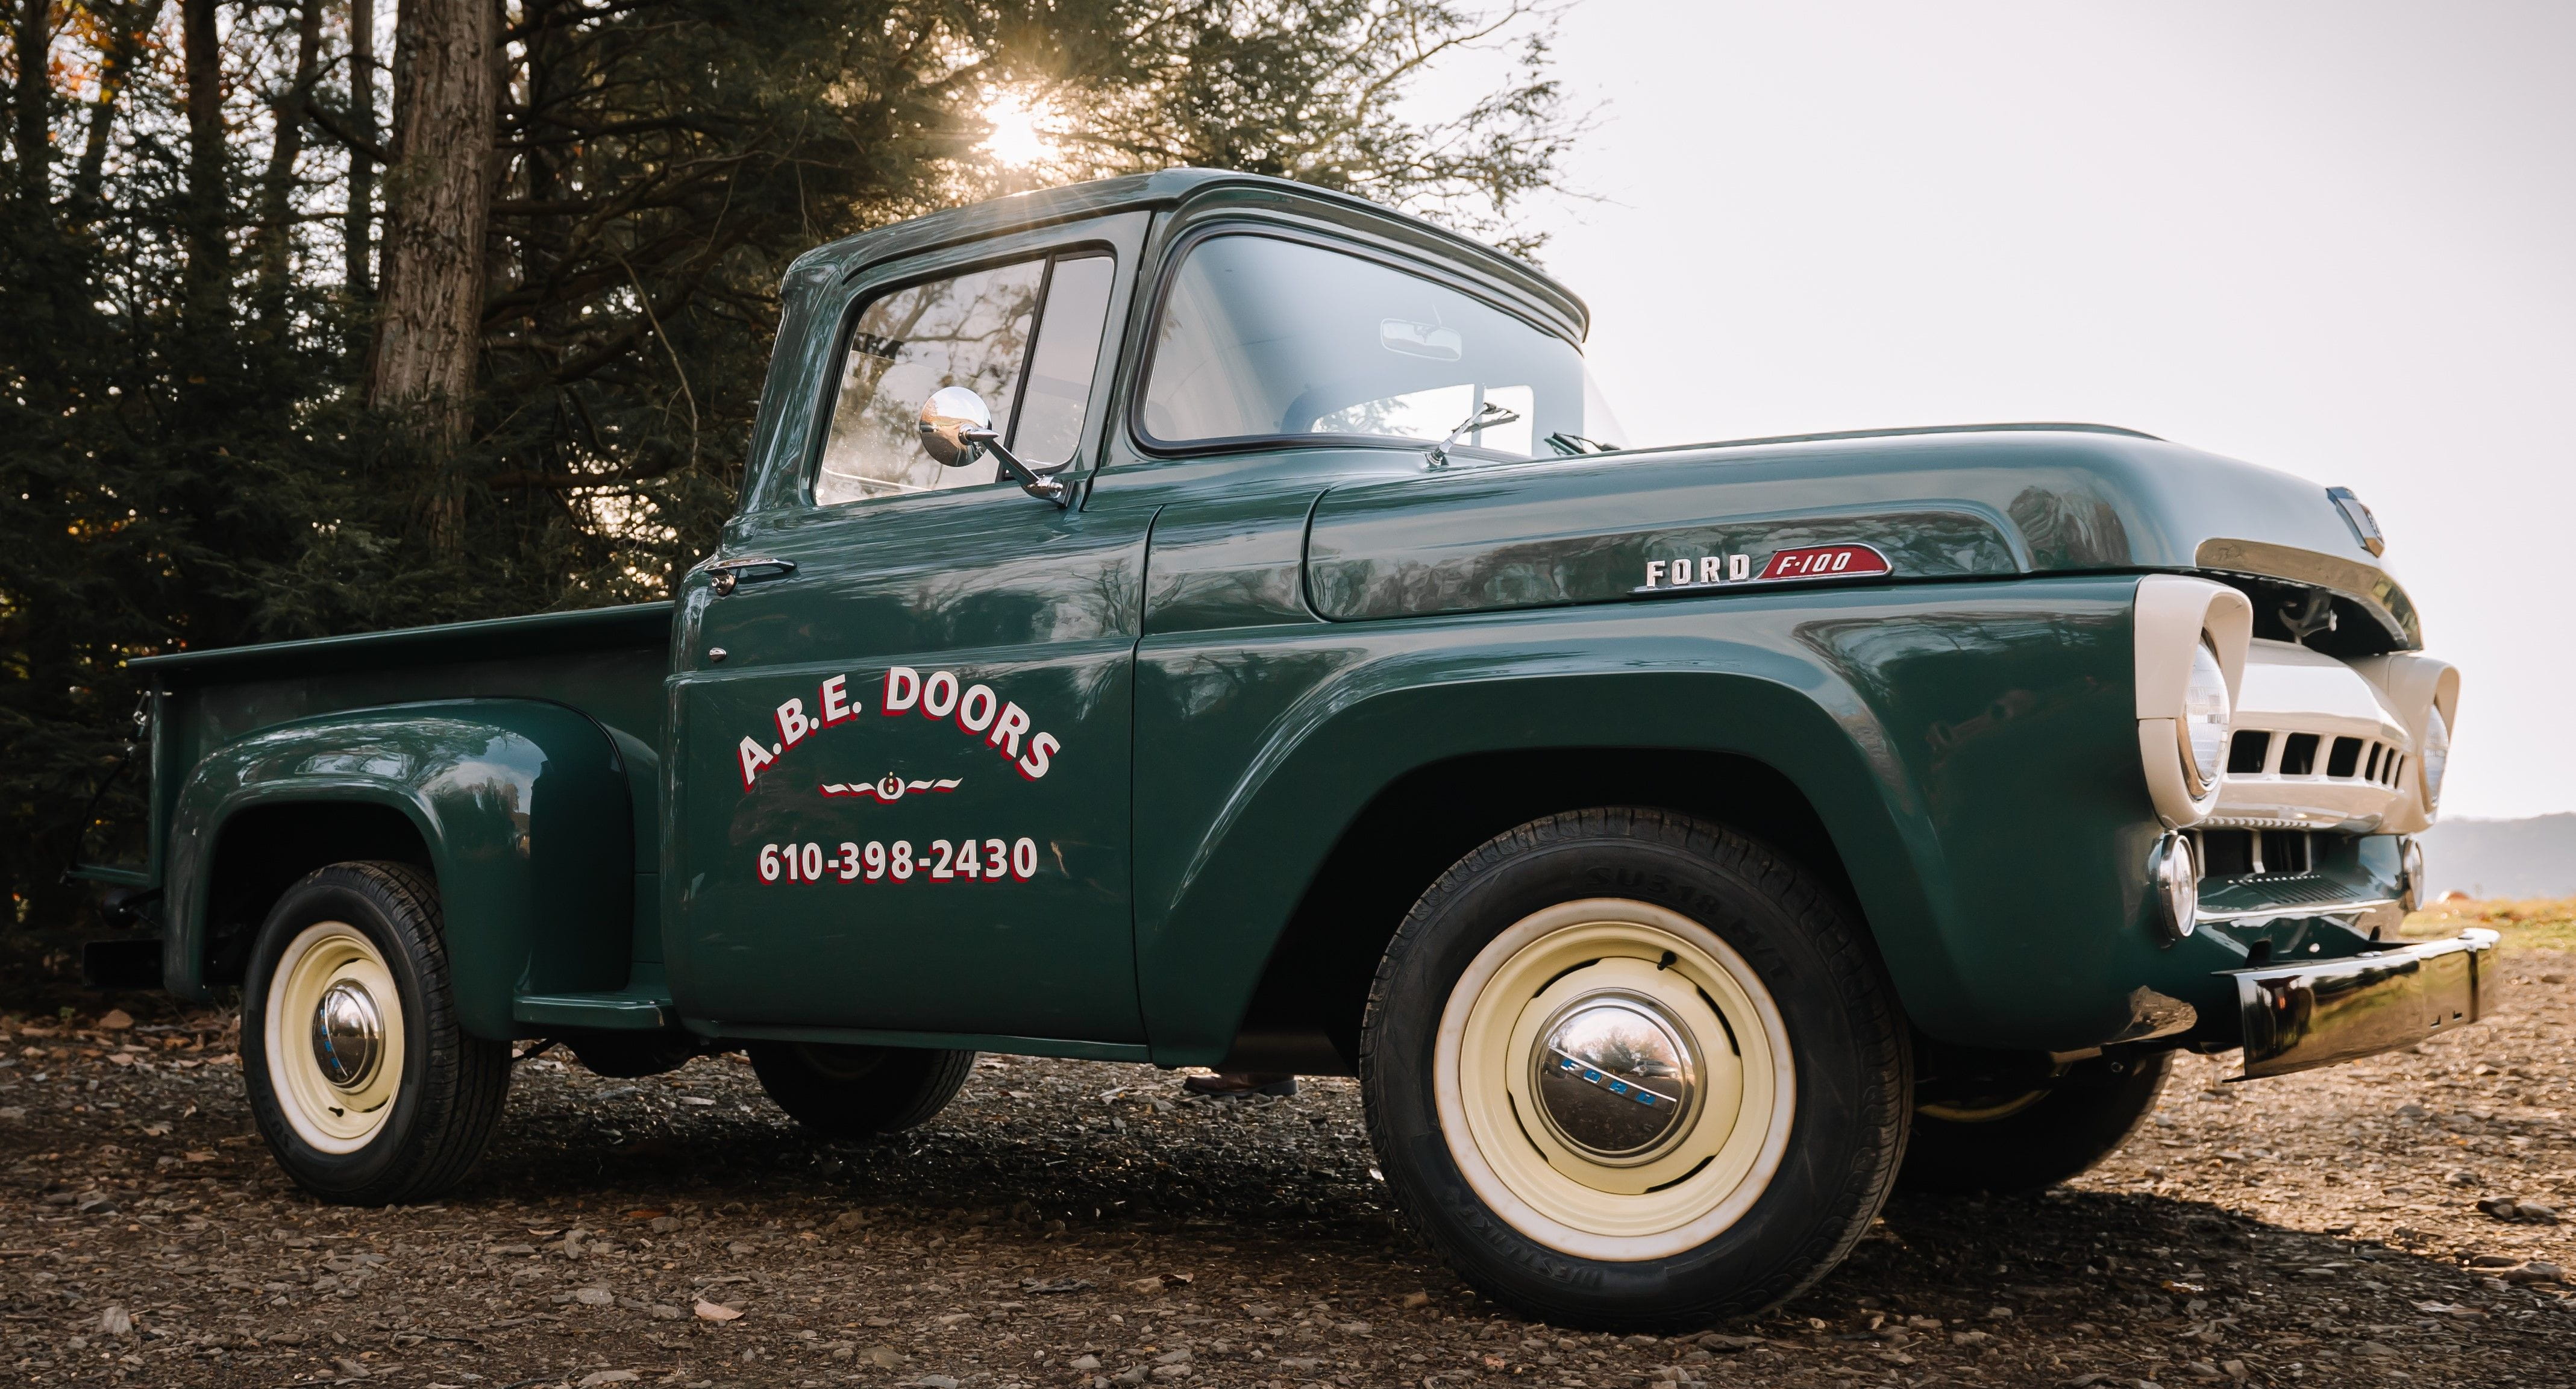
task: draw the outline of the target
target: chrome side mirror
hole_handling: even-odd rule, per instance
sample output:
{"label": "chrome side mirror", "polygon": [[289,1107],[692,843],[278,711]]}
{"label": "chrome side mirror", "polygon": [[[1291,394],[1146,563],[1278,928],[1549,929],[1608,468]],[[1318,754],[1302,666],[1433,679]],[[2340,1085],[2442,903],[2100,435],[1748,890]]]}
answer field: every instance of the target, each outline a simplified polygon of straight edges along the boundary
{"label": "chrome side mirror", "polygon": [[957,468],[975,463],[983,453],[985,440],[968,438],[969,433],[991,436],[991,413],[979,394],[964,386],[948,386],[933,393],[920,409],[919,432],[925,451],[940,465]]}
{"label": "chrome side mirror", "polygon": [[1012,455],[991,425],[990,410],[977,392],[962,386],[948,386],[934,392],[923,404],[918,428],[925,451],[942,466],[959,467],[975,463],[989,449],[1005,473],[1020,483],[1025,491],[1063,508],[1069,504],[1070,490],[1052,475],[1065,465],[1053,465],[1042,472],[1031,468]]}

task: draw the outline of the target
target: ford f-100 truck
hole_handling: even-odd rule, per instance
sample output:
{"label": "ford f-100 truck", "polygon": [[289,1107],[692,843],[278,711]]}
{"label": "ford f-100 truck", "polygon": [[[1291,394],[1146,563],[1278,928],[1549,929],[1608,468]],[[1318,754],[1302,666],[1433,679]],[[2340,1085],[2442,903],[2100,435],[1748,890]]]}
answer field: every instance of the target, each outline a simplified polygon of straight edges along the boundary
{"label": "ford f-100 truck", "polygon": [[2352,494],[2113,427],[2002,424],[1630,449],[1584,366],[1585,305],[1525,262],[1353,198],[1244,175],[1179,170],[994,200],[846,238],[794,263],[736,516],[667,603],[149,658],[149,859],[90,868],[150,930],[153,980],[190,1001],[240,990],[244,1073],[260,1133],[296,1182],[338,1203],[417,1201],[459,1180],[495,1126],[518,1041],[553,1039],[604,1075],[644,1075],[740,1048],[787,1115],[829,1138],[862,1138],[929,1119],[983,1051],[1358,1077],[1383,1175],[1412,1226],[1472,1284],[1534,1315],[1577,1326],[1672,1327],[1755,1311],[1811,1285],[1852,1248],[1895,1183],[2006,1190],[2060,1181],[2115,1149],[2152,1106],[2172,1053],[2238,1051],[2255,1078],[2404,1046],[2490,1009],[2492,935],[2400,941],[2457,714],[2458,675],[2430,657],[2371,514]]}

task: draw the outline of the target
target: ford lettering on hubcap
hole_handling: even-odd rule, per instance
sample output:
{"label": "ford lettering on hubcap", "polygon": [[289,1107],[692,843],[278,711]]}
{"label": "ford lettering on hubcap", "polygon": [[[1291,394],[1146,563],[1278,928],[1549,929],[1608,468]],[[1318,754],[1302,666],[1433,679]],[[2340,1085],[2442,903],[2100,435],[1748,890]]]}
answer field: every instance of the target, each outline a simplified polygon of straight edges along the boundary
{"label": "ford lettering on hubcap", "polygon": [[1543,1119],[1561,1140],[1596,1162],[1620,1167],[1650,1161],[1686,1126],[1698,1099],[1699,1067],[1688,1030],[1651,1000],[1622,992],[1579,997],[1540,1029],[1541,1043],[1533,1057],[1532,1083]]}

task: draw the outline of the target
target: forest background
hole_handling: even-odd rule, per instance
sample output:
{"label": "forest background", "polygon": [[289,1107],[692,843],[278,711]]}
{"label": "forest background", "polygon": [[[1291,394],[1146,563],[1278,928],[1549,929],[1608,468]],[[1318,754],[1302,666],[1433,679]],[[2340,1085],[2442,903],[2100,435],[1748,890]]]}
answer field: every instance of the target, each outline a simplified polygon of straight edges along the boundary
{"label": "forest background", "polygon": [[[655,599],[709,548],[734,498],[788,261],[805,249],[867,228],[1026,187],[1184,164],[1251,170],[1363,194],[1522,250],[1510,220],[1523,198],[1554,186],[1582,121],[1549,75],[1546,0],[1476,10],[1423,0],[5,0],[6,165],[0,172],[0,877],[13,907],[0,929],[24,959],[84,928],[89,891],[63,878],[102,786],[101,818],[118,818],[137,687],[124,662],[149,653]],[[1405,103],[1414,83],[1447,58],[1501,48],[1514,76],[1459,109],[1424,118]]]}

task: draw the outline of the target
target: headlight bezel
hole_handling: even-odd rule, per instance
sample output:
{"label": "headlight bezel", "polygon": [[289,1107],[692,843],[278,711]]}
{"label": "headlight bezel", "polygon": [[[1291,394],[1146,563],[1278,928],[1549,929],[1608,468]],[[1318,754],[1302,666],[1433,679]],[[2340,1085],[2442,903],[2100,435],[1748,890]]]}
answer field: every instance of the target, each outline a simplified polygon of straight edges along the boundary
{"label": "headlight bezel", "polygon": [[[2432,740],[2444,749],[2456,744],[2462,673],[2448,662],[2413,650],[2351,659],[2348,664],[2361,674],[2396,712],[2396,721],[2403,729],[2399,795],[2378,826],[2385,833],[2412,834],[2426,830],[2437,820],[2436,801],[2445,792],[2446,770],[2436,770],[2429,786],[2424,776],[2429,712],[2440,711],[2442,732]],[[2446,769],[2449,758],[2446,752],[2435,757],[2438,768]]]}
{"label": "headlight bezel", "polygon": [[[2225,778],[2224,764],[2252,629],[2252,604],[2243,591],[2211,580],[2172,574],[2150,574],[2139,579],[2132,613],[2137,731],[2141,765],[2154,814],[2168,829],[2187,829],[2215,813]],[[2215,705],[2204,687],[2199,702],[2206,762],[2195,755],[2191,715],[2193,676],[2205,658],[2216,663],[2226,698]]]}

